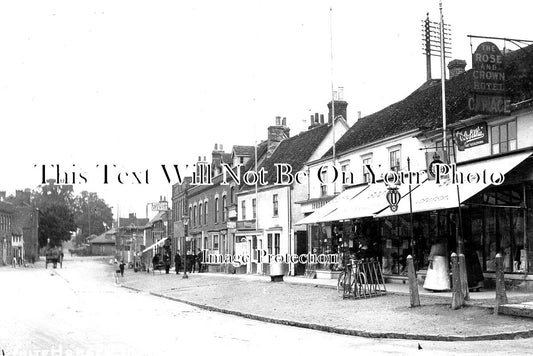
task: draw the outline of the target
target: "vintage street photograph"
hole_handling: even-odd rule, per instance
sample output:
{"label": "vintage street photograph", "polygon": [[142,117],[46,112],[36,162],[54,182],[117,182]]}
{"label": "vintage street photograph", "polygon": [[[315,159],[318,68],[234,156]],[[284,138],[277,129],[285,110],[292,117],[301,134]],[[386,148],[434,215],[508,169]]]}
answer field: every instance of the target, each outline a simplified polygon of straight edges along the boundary
{"label": "vintage street photograph", "polygon": [[336,0],[112,1],[20,0],[0,4],[0,356],[241,355],[527,355],[533,351],[533,30],[533,3],[526,0],[389,0],[363,1]]}

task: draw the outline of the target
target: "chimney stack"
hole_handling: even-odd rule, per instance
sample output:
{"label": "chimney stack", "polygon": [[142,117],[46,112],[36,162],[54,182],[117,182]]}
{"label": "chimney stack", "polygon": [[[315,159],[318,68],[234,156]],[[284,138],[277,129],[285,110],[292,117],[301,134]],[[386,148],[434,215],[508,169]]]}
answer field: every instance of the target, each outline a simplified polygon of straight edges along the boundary
{"label": "chimney stack", "polygon": [[311,129],[321,124],[324,124],[324,115],[322,114],[316,113],[310,115],[310,125],[307,129]]}
{"label": "chimney stack", "polygon": [[212,152],[212,156],[211,169],[214,175],[217,175],[221,169],[221,165],[223,162],[222,157],[224,153],[223,146],[222,144],[216,144],[215,142],[214,149]]}
{"label": "chimney stack", "polygon": [[285,117],[283,121],[283,125],[281,125],[281,117],[277,116],[276,119],[276,125],[268,127],[267,153],[267,158],[271,156],[282,140],[290,137],[290,128],[286,126],[286,122]]}
{"label": "chimney stack", "polygon": [[6,195],[6,191],[0,191],[0,201],[5,201]]}
{"label": "chimney stack", "polygon": [[450,79],[452,79],[457,76],[465,72],[466,65],[466,61],[464,60],[457,59],[450,61],[448,65]]}
{"label": "chimney stack", "polygon": [[[335,100],[334,103],[334,112],[335,118],[336,118],[340,116],[343,117],[347,122],[347,108],[348,104],[346,101],[340,100]],[[328,110],[329,108],[328,119],[328,123],[332,123],[333,122],[332,113],[332,101],[331,101],[327,104]]]}

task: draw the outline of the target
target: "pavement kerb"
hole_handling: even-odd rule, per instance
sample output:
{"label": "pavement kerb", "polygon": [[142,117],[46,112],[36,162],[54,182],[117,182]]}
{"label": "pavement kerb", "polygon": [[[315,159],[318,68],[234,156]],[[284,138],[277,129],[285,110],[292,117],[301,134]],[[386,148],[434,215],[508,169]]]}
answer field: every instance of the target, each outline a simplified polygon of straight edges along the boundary
{"label": "pavement kerb", "polygon": [[[204,310],[217,312],[269,323],[304,328],[321,331],[339,334],[371,338],[401,339],[431,341],[476,341],[499,340],[510,340],[518,338],[529,338],[533,337],[533,329],[506,333],[465,336],[459,335],[442,335],[420,334],[414,334],[390,332],[376,332],[354,329],[340,328],[317,324],[300,322],[292,320],[288,320],[262,316],[255,314],[245,313],[238,311],[194,302],[187,300],[174,297],[155,292],[148,291],[149,294],[155,296],[190,305]],[[137,292],[145,292],[147,291],[124,285],[120,286]]]}

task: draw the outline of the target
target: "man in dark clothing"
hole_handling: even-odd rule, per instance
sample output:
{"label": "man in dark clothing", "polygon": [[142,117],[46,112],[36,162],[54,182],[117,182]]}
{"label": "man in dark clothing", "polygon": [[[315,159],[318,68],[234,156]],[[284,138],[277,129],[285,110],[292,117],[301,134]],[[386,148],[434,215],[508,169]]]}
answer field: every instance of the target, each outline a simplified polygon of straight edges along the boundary
{"label": "man in dark clothing", "polygon": [[156,267],[159,263],[159,255],[157,254],[155,254],[152,259],[152,264],[153,266],[152,268],[155,272]]}
{"label": "man in dark clothing", "polygon": [[169,274],[171,263],[171,255],[170,251],[165,251],[163,255],[163,261],[166,275],[167,274]]}
{"label": "man in dark clothing", "polygon": [[122,277],[124,276],[124,272],[125,264],[123,260],[122,259],[119,265],[119,268],[121,276]]}
{"label": "man in dark clothing", "polygon": [[199,274],[202,270],[202,266],[203,254],[201,250],[202,249],[198,249],[198,254],[197,252],[196,258],[198,266],[198,272]]}
{"label": "man in dark clothing", "polygon": [[174,257],[175,268],[176,274],[180,274],[179,273],[181,266],[181,257],[179,253],[180,252],[176,252],[175,256]]}

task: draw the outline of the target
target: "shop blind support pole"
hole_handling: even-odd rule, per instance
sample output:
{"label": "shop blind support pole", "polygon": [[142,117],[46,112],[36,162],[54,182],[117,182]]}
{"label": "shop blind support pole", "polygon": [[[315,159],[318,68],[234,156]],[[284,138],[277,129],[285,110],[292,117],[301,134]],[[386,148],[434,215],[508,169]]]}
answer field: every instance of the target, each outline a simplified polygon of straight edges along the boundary
{"label": "shop blind support pole", "polygon": [[[409,194],[410,214],[410,229],[411,249],[411,254],[413,258],[413,262],[417,261],[416,260],[415,249],[414,243],[415,245],[414,234],[413,218],[412,203],[411,188],[411,184],[409,184]],[[410,173],[410,159],[411,158],[407,157],[407,162],[408,170]],[[415,271],[417,267],[415,264]]]}

